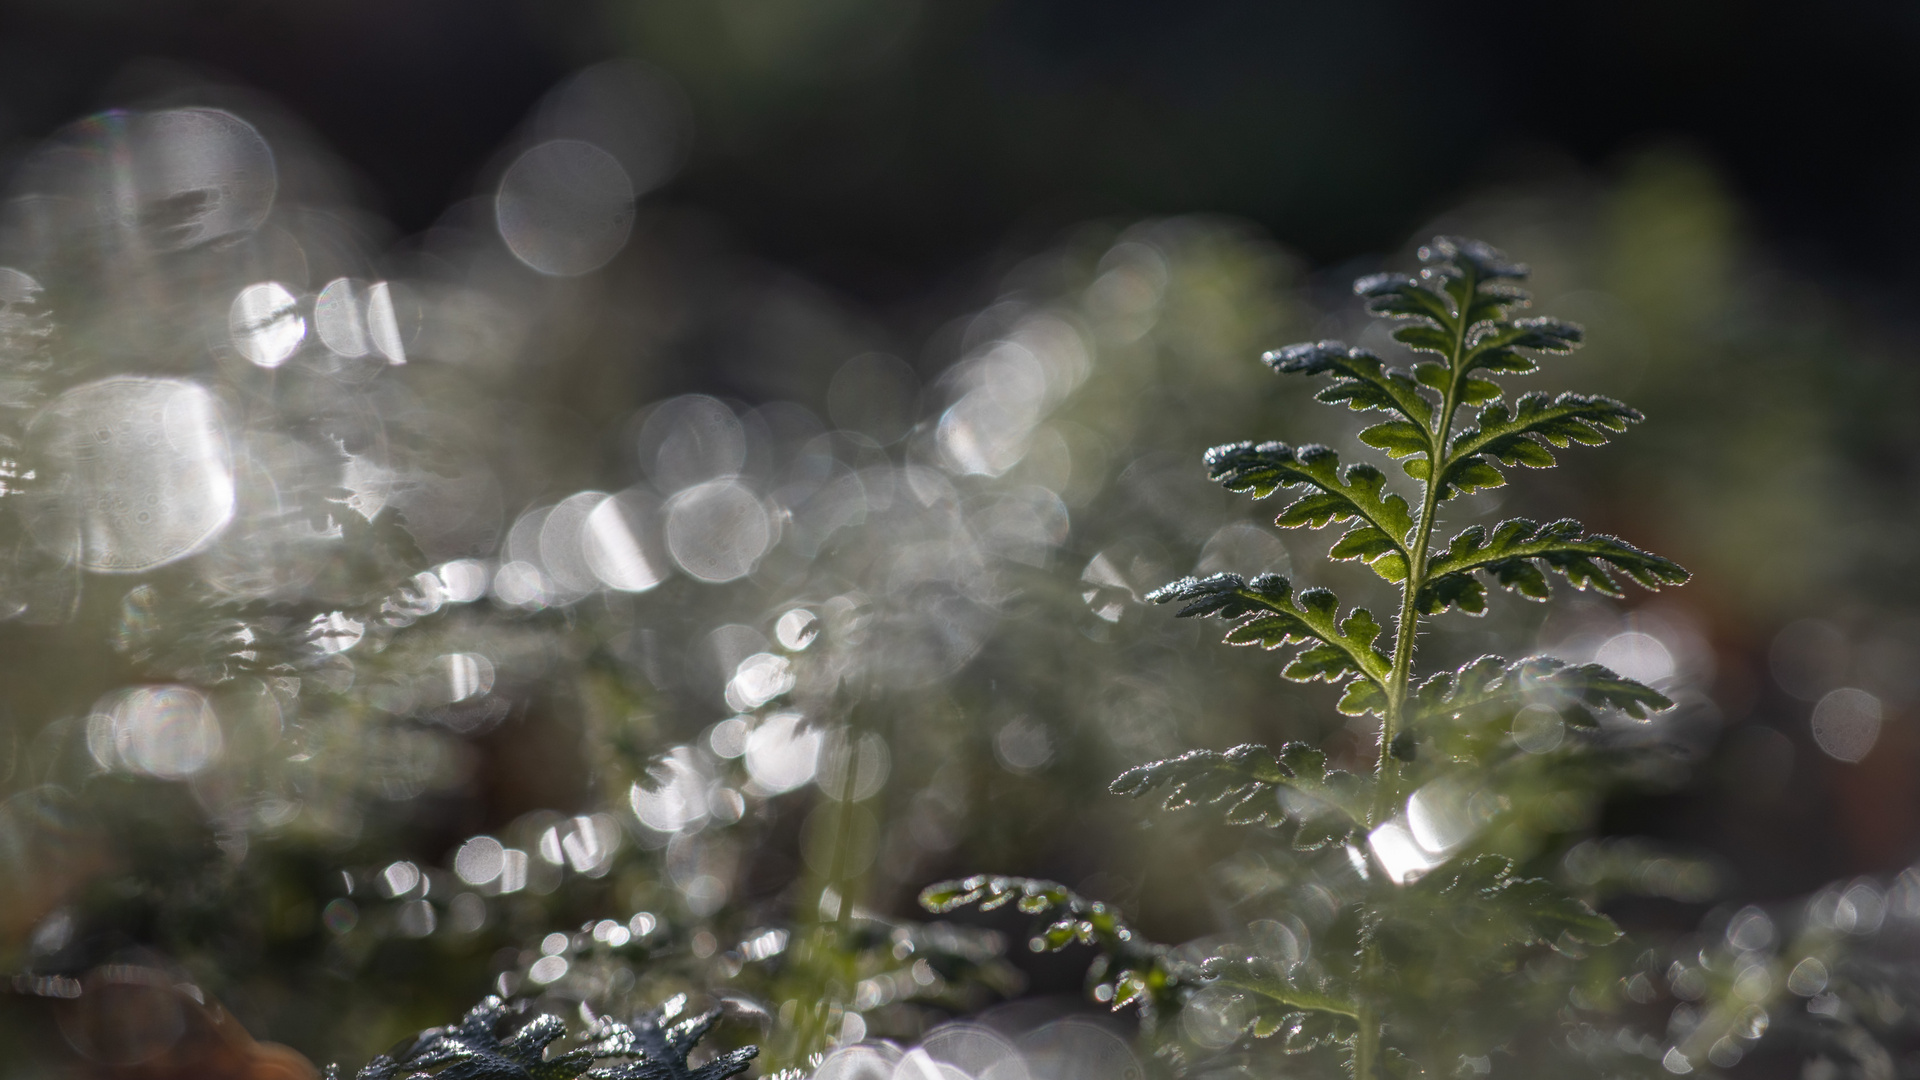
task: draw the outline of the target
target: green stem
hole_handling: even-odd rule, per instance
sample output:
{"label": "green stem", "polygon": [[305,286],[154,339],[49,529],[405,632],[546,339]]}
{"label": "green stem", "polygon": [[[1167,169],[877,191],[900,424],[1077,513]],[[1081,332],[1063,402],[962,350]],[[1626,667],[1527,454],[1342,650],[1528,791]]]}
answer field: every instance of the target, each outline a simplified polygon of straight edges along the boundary
{"label": "green stem", "polygon": [[[1459,403],[1460,370],[1468,329],[1468,314],[1477,286],[1469,267],[1462,281],[1464,301],[1459,302],[1447,380],[1436,425],[1430,430],[1429,471],[1423,486],[1422,503],[1408,555],[1408,571],[1403,588],[1375,772],[1375,789],[1366,824],[1369,831],[1379,826],[1399,805],[1399,762],[1392,754],[1392,741],[1402,729],[1404,706],[1411,677],[1414,646],[1418,628],[1418,596],[1425,583],[1430,547],[1448,438]],[[1381,1020],[1370,996],[1381,975],[1382,960],[1372,939],[1372,918],[1362,919],[1364,940],[1357,998],[1360,1003],[1353,1066],[1355,1080],[1374,1080],[1380,1052]]]}

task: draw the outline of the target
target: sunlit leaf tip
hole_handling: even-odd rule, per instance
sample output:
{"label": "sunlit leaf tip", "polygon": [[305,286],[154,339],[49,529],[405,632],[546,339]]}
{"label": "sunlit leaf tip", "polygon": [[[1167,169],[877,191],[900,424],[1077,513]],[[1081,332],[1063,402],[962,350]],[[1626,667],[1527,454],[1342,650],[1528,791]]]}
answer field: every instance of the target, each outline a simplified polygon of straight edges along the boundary
{"label": "sunlit leaf tip", "polygon": [[1418,258],[1430,268],[1442,273],[1457,274],[1467,267],[1481,279],[1495,280],[1502,279],[1515,280],[1524,279],[1531,274],[1527,264],[1511,261],[1504,252],[1481,240],[1442,235],[1436,237],[1417,251]]}

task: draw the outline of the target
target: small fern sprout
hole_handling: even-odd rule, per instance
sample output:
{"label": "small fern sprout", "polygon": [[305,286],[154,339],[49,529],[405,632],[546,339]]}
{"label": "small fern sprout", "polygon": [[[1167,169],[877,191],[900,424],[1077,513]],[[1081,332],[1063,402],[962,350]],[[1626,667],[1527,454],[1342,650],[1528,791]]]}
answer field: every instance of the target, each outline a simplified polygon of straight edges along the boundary
{"label": "small fern sprout", "polygon": [[[1162,1055],[1191,1068],[1250,1059],[1264,1039],[1288,1053],[1316,1051],[1355,1078],[1451,1075],[1496,1049],[1525,1058],[1552,1053],[1571,987],[1593,983],[1597,950],[1621,935],[1611,921],[1530,864],[1571,798],[1596,794],[1619,779],[1635,751],[1608,733],[1671,706],[1661,693],[1594,664],[1490,656],[1421,678],[1414,647],[1423,622],[1451,609],[1484,614],[1492,584],[1530,600],[1547,600],[1555,575],[1573,588],[1618,598],[1626,581],[1653,590],[1688,580],[1676,563],[1571,521],[1514,519],[1443,535],[1439,521],[1449,500],[1504,484],[1513,467],[1552,468],[1560,450],[1604,444],[1642,417],[1613,398],[1574,393],[1510,395],[1505,382],[1581,345],[1582,328],[1553,318],[1523,317],[1527,268],[1482,242],[1441,236],[1420,250],[1421,272],[1364,276],[1354,291],[1414,355],[1407,368],[1334,340],[1291,345],[1263,357],[1276,374],[1326,378],[1317,400],[1382,415],[1358,439],[1399,465],[1404,480],[1322,445],[1242,441],[1212,448],[1203,459],[1212,480],[1258,499],[1287,493],[1275,523],[1284,528],[1342,527],[1329,557],[1361,563],[1399,591],[1398,610],[1386,619],[1278,575],[1188,577],[1155,590],[1150,600],[1179,605],[1177,616],[1228,621],[1227,643],[1291,651],[1284,678],[1333,684],[1339,712],[1378,720],[1378,754],[1364,775],[1330,768],[1322,751],[1300,743],[1193,752],[1130,769],[1112,784],[1115,794],[1158,797],[1167,809],[1209,805],[1249,834],[1268,883],[1235,905],[1248,924],[1239,942],[1198,958],[1103,932],[1090,903],[1046,883],[982,878],[930,888],[923,901],[937,908],[1011,901],[1057,920],[1035,943],[1049,948],[1079,940],[1098,946],[1123,978],[1096,986],[1096,996],[1182,1016],[1184,1040],[1161,1024]],[[1567,733],[1550,744],[1515,736],[1546,716]]]}

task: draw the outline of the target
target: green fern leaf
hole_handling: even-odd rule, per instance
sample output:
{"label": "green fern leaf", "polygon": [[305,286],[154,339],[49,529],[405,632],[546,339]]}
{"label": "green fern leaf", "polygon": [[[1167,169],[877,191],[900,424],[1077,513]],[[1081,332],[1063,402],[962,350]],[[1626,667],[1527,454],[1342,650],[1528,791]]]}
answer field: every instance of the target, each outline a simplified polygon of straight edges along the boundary
{"label": "green fern leaf", "polygon": [[1526,374],[1537,370],[1538,364],[1514,350],[1521,349],[1554,354],[1569,354],[1583,342],[1584,330],[1576,324],[1552,318],[1529,318],[1508,322],[1498,321],[1486,324],[1471,336],[1459,369],[1463,375],[1479,369],[1508,374]]}
{"label": "green fern leaf", "polygon": [[1396,329],[1392,335],[1394,339],[1414,351],[1446,356],[1450,353],[1454,344],[1452,336],[1445,330],[1439,327],[1416,323]]}
{"label": "green fern leaf", "polygon": [[1178,617],[1220,615],[1229,618],[1252,614],[1230,630],[1225,639],[1229,644],[1256,644],[1271,650],[1295,643],[1308,643],[1282,674],[1299,682],[1320,679],[1338,683],[1352,677],[1364,678],[1383,688],[1389,661],[1373,644],[1382,629],[1366,609],[1354,609],[1344,621],[1338,620],[1338,599],[1326,589],[1310,589],[1293,598],[1290,583],[1279,575],[1263,574],[1250,583],[1235,574],[1217,574],[1205,579],[1185,578],[1152,591],[1146,598],[1157,603],[1186,602]]}
{"label": "green fern leaf", "polygon": [[1454,314],[1445,300],[1434,292],[1422,286],[1419,280],[1404,274],[1381,273],[1360,278],[1353,284],[1354,292],[1368,301],[1367,308],[1371,313],[1394,319],[1417,319],[1435,327],[1443,327],[1452,324]]}
{"label": "green fern leaf", "polygon": [[1428,452],[1431,446],[1429,434],[1417,425],[1402,419],[1375,425],[1360,432],[1359,437],[1363,443],[1384,450],[1395,459]]}
{"label": "green fern leaf", "polygon": [[1403,498],[1384,490],[1385,476],[1376,468],[1363,464],[1352,465],[1341,475],[1338,453],[1324,446],[1310,445],[1294,448],[1280,442],[1253,443],[1243,442],[1214,447],[1203,456],[1211,478],[1231,491],[1251,491],[1256,498],[1265,498],[1284,487],[1311,487],[1325,498],[1310,496],[1285,508],[1276,523],[1284,527],[1321,527],[1333,521],[1362,520],[1391,538],[1397,549],[1413,526],[1411,511]]}
{"label": "green fern leaf", "polygon": [[1331,340],[1293,345],[1266,353],[1262,359],[1279,374],[1331,374],[1335,382],[1315,396],[1326,403],[1344,402],[1357,412],[1372,409],[1398,413],[1412,422],[1431,429],[1435,407],[1405,370],[1387,367],[1380,358],[1363,349],[1350,348],[1343,342]]}
{"label": "green fern leaf", "polygon": [[1617,597],[1624,593],[1607,566],[1649,589],[1684,583],[1690,575],[1675,563],[1610,536],[1585,534],[1581,524],[1568,518],[1542,526],[1525,519],[1513,519],[1497,525],[1490,535],[1479,525],[1465,529],[1430,563],[1428,580],[1419,595],[1419,608],[1423,614],[1437,614],[1453,606],[1474,615],[1485,611],[1485,585],[1472,574],[1483,571],[1502,586],[1532,600],[1546,600],[1551,591],[1544,569],[1562,575],[1572,587]]}
{"label": "green fern leaf", "polygon": [[1611,398],[1567,393],[1552,397],[1537,392],[1522,396],[1511,413],[1503,402],[1495,401],[1482,409],[1474,426],[1464,429],[1452,439],[1443,473],[1441,497],[1447,497],[1455,481],[1455,473],[1470,463],[1485,465],[1490,461],[1539,468],[1549,468],[1557,463],[1550,449],[1564,449],[1574,444],[1597,446],[1643,418],[1641,413]]}

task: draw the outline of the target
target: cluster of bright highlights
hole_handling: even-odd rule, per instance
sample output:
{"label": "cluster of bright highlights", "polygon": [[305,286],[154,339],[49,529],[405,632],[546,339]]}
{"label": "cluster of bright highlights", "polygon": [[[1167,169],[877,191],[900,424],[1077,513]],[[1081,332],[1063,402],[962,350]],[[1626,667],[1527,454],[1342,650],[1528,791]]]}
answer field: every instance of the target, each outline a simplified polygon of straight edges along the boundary
{"label": "cluster of bright highlights", "polygon": [[278,368],[296,356],[308,340],[310,327],[316,334],[326,353],[318,362],[324,365],[376,355],[385,364],[405,364],[406,345],[390,282],[363,283],[340,277],[326,284],[316,295],[303,299],[279,282],[261,282],[241,289],[231,305],[228,320],[229,339],[234,350],[247,361],[261,368]]}

